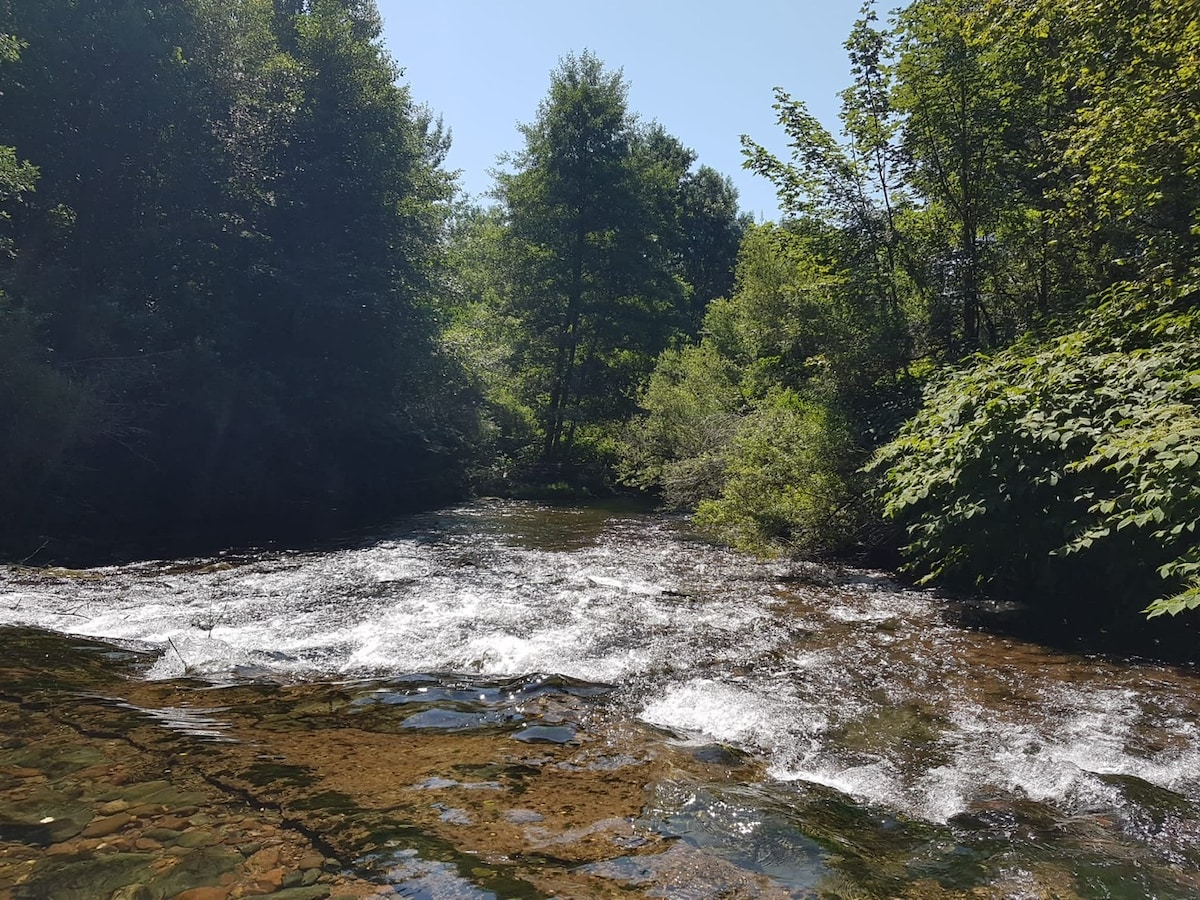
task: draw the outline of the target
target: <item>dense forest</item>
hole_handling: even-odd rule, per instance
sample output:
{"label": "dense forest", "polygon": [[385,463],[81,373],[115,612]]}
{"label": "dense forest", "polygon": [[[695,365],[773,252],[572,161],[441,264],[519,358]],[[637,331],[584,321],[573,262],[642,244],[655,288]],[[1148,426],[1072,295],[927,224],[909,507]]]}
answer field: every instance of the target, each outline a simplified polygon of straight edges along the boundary
{"label": "dense forest", "polygon": [[448,133],[399,83],[372,0],[0,0],[0,505],[0,544],[10,560],[310,537],[478,492],[575,496],[619,489],[646,491],[715,538],[758,553],[898,558],[915,577],[962,591],[1024,600],[1075,627],[1107,627],[1200,606],[1200,63],[1198,0],[917,0],[881,19],[869,2],[845,43],[852,67],[837,135],[781,88],[775,107],[791,153],[782,157],[744,136],[746,165],[778,188],[782,220],[756,224],[740,213],[734,186],[663,128],[630,110],[624,76],[587,51],[563,56],[483,204],[463,201],[443,164]]}

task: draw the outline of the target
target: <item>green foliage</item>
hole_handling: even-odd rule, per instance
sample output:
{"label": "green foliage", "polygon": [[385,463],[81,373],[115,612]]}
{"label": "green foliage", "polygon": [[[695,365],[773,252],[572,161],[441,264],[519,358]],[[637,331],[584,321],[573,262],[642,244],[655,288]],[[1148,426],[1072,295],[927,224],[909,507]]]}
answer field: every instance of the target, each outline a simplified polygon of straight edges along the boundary
{"label": "green foliage", "polygon": [[90,3],[0,1],[0,33],[21,35],[22,46],[3,41],[0,74],[0,145],[12,146],[42,172],[35,193],[28,189],[33,169],[0,151],[0,194],[8,240],[0,274],[8,305],[0,316],[0,340],[15,353],[3,373],[8,400],[0,443],[15,449],[48,429],[56,463],[40,467],[24,457],[8,475],[27,488],[23,514],[6,522],[7,545],[37,546],[41,535],[135,543],[171,534],[182,540],[233,541],[286,532],[315,532],[455,495],[464,489],[463,463],[477,431],[474,390],[440,340],[435,308],[451,178],[439,168],[447,143],[439,127],[396,82],[399,71],[380,46],[378,13],[370,0],[277,4],[267,0]]}
{"label": "green foliage", "polygon": [[850,442],[850,431],[830,408],[801,398],[789,390],[772,393],[740,422],[728,450],[728,466],[720,496],[699,502],[694,520],[700,528],[737,547],[767,556],[782,552],[815,555],[843,549],[859,521],[852,486],[852,472],[847,471],[845,452]]}
{"label": "green foliage", "polygon": [[1091,0],[1066,5],[1059,0],[1039,0],[1016,19],[1004,19],[1007,28],[1035,29],[1058,40],[1061,85],[1083,101],[1063,136],[1064,159],[1080,173],[1063,192],[1064,203],[1074,211],[1089,210],[1097,231],[1119,249],[1150,264],[1196,258],[1200,236],[1200,127],[1194,112],[1200,104],[1200,5],[1194,0],[1147,0],[1120,4]]}
{"label": "green foliage", "polygon": [[[767,413],[772,390],[787,390],[838,414],[846,429],[828,428],[843,460],[890,438],[906,414],[917,369],[934,372],[922,409],[872,461],[887,515],[907,528],[909,566],[930,581],[1018,596],[1026,592],[1047,608],[1073,615],[1089,604],[1103,619],[1144,607],[1152,616],[1200,606],[1200,560],[1194,533],[1198,504],[1196,288],[1200,143],[1196,130],[1200,7],[1196,3],[1035,0],[1028,3],[916,0],[895,14],[893,31],[880,30],[870,2],[847,41],[854,82],[842,93],[845,142],[835,140],[801,102],[778,90],[775,109],[792,151],[784,161],[744,137],[748,167],[774,181],[791,221],[773,234],[753,233],[744,242],[737,292],[709,308],[706,339],[735,369],[751,418]],[[753,430],[738,430],[723,448],[723,495],[769,522],[787,517],[787,487],[820,483],[821,460],[754,442]],[[792,441],[816,447],[808,431],[771,420]],[[711,522],[740,521],[702,505]],[[786,474],[756,485],[751,475],[770,471]]]}
{"label": "green foliage", "polygon": [[750,228],[742,244],[733,296],[711,303],[703,324],[704,339],[663,353],[640,401],[641,414],[630,425],[623,440],[621,474],[626,483],[659,490],[669,506],[696,508],[696,524],[715,537],[756,552],[824,553],[847,548],[861,537],[866,511],[854,498],[860,494],[856,471],[878,417],[865,413],[852,423],[845,413],[867,398],[879,379],[892,381],[886,338],[887,312],[870,303],[863,310],[852,270],[836,256],[841,246],[839,231],[811,220]]}
{"label": "green foliage", "polygon": [[[1200,512],[1200,372],[1200,316],[1196,315],[1197,284],[1164,276],[1155,282],[1115,287],[1080,329],[1041,344],[1032,338],[957,371],[932,387],[920,412],[872,461],[872,468],[883,475],[885,513],[907,527],[909,564],[927,580],[1011,592],[1033,591],[1039,597],[1098,591],[1091,604],[1126,609],[1152,601],[1153,615],[1199,606],[1194,527]],[[1159,575],[1177,592],[1163,598]]]}
{"label": "green foliage", "polygon": [[643,413],[628,425],[620,447],[621,460],[618,472],[624,482],[646,489],[660,489],[667,506],[674,508],[692,508],[705,499],[719,496],[724,486],[729,452],[730,436],[736,432],[745,404],[739,388],[737,366],[720,354],[709,339],[699,343],[665,351],[660,358],[639,403]]}

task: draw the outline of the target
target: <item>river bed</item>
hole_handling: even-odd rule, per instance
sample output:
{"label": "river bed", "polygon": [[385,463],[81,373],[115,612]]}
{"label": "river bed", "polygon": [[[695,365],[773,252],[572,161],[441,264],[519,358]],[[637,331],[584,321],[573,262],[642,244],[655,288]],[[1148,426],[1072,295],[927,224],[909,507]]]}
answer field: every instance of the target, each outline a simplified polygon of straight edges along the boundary
{"label": "river bed", "polygon": [[628,510],[484,501],[412,519],[321,553],[271,550],[82,570],[0,571],[0,637],[6,674],[0,693],[6,738],[0,750],[0,895],[153,898],[197,891],[189,900],[276,893],[285,898],[387,896],[420,897],[1192,897],[1200,895],[1200,691],[1192,669],[1070,655],[957,624],[952,605],[932,593],[904,589],[882,573],[758,561],[702,542],[679,520]]}

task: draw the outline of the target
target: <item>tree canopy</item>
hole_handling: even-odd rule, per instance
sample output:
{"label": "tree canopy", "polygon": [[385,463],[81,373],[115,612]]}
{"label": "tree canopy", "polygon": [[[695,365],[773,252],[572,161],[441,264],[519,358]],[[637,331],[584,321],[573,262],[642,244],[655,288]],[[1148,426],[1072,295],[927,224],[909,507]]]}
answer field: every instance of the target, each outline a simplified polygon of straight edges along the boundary
{"label": "tree canopy", "polygon": [[0,71],[0,144],[17,148],[1,156],[8,227],[0,328],[6,346],[5,495],[7,540],[32,552],[42,541],[104,531],[134,542],[168,534],[221,541],[353,522],[458,493],[474,426],[466,381],[440,347],[434,307],[451,179],[439,168],[446,138],[396,81],[398,70],[378,44],[379,18],[372,2],[321,0],[291,6],[262,0],[198,0],[81,4],[0,3],[0,33],[19,36]]}

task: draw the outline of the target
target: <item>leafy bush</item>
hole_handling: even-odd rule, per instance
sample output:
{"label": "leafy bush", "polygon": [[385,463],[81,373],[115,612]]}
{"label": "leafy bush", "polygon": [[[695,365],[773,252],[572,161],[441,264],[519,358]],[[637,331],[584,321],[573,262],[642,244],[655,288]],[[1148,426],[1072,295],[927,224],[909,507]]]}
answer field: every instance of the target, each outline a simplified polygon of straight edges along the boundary
{"label": "leafy bush", "polygon": [[699,503],[694,521],[702,530],[741,549],[767,555],[785,552],[809,555],[829,552],[845,546],[858,518],[849,481],[854,476],[845,451],[850,442],[849,430],[841,419],[827,407],[801,398],[790,390],[773,393],[741,422],[727,453],[727,471],[721,495]]}
{"label": "leafy bush", "polygon": [[1200,560],[1195,531],[1200,512],[1200,357],[1200,285],[1161,274],[1155,281],[1112,288],[1081,328],[1042,343],[1031,337],[993,356],[971,359],[969,368],[953,372],[929,388],[922,410],[875,456],[870,469],[883,475],[884,513],[906,527],[908,565],[927,581],[1009,592],[1030,591],[1046,605],[1086,601],[1122,612],[1136,604],[1152,615],[1200,607]]}
{"label": "leafy bush", "polygon": [[662,353],[641,400],[642,414],[629,425],[620,444],[620,476],[626,483],[643,488],[660,488],[665,503],[672,508],[692,508],[705,499],[718,496],[724,484],[729,445],[745,403],[738,388],[735,367],[707,341]]}

